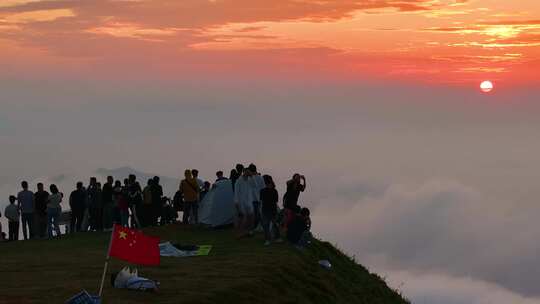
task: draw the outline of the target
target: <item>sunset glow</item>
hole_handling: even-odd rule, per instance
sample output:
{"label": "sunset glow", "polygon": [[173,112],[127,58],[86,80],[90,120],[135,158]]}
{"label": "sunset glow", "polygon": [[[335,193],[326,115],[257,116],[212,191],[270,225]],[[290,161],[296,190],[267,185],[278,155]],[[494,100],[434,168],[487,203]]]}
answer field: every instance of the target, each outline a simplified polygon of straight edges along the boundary
{"label": "sunset glow", "polygon": [[89,78],[112,74],[116,77],[153,73],[169,78],[212,74],[236,78],[247,78],[254,73],[272,78],[289,76],[297,79],[318,77],[348,79],[390,79],[400,81],[468,86],[486,78],[513,85],[538,84],[536,73],[540,66],[540,2],[535,0],[511,1],[491,0],[475,1],[471,0],[349,1],[304,1],[280,0],[268,2],[250,1],[153,0],[121,1],[117,0],[81,1],[3,0],[0,4],[0,62],[15,74],[24,75],[40,73],[53,67],[57,73],[79,71]]}

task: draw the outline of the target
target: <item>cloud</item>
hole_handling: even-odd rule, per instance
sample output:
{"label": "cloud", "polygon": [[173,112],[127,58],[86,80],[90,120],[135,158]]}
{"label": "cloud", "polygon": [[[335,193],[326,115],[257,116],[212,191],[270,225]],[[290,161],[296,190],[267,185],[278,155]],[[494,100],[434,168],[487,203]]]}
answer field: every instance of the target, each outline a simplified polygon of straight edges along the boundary
{"label": "cloud", "polygon": [[3,21],[7,23],[26,23],[43,22],[47,22],[56,20],[60,18],[72,17],[76,16],[72,9],[51,9],[49,10],[38,10],[7,15]]}
{"label": "cloud", "polygon": [[136,24],[122,23],[112,23],[105,26],[97,27],[86,30],[88,33],[108,35],[115,37],[124,38],[131,38],[152,41],[164,41],[159,39],[159,37],[168,36],[173,36],[181,29],[169,28],[164,29],[150,28],[144,28]]}
{"label": "cloud", "polygon": [[540,303],[540,298],[534,297],[526,297],[495,284],[467,277],[456,277],[440,274],[436,274],[420,275],[403,271],[401,272],[387,272],[387,279],[391,286],[399,286],[399,288],[413,303],[424,304],[422,303],[453,304],[506,304],[510,303],[529,304],[536,304]]}
{"label": "cloud", "polygon": [[[540,245],[536,240],[533,231],[540,229],[537,223],[528,219],[534,214],[540,214],[540,208],[530,208],[520,209],[517,205],[511,214],[507,213],[505,201],[499,202],[490,197],[489,199],[474,189],[452,181],[432,180],[415,187],[392,183],[382,194],[373,195],[359,189],[356,203],[342,196],[335,196],[326,200],[315,210],[318,231],[331,231],[333,224],[339,221],[340,228],[332,232],[331,239],[338,239],[357,255],[357,259],[370,265],[396,270],[413,270],[418,273],[439,273],[460,277],[469,276],[475,280],[484,281],[499,285],[515,293],[530,296],[539,296],[540,292],[536,285],[537,279],[540,275],[540,259],[537,255]],[[348,212],[336,214],[333,207],[348,203],[350,208],[336,208]],[[333,203],[324,203],[329,199]],[[486,206],[491,210],[486,212]]]}

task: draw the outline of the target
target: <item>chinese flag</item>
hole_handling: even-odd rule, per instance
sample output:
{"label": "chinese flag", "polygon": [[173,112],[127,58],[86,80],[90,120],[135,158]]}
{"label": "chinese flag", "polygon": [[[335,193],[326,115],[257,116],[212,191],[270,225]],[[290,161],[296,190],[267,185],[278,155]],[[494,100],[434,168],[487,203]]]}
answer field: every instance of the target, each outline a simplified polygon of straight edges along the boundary
{"label": "chinese flag", "polygon": [[160,265],[159,238],[147,236],[142,233],[119,225],[115,225],[113,231],[109,253],[109,255],[129,262],[134,264],[147,265]]}

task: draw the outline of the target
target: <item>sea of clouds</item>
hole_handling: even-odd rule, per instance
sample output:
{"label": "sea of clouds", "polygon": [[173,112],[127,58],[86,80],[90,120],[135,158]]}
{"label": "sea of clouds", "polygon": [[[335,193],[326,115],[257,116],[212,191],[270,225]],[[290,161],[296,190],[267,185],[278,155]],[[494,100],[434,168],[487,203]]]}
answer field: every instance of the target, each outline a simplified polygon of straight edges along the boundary
{"label": "sea of clouds", "polygon": [[55,183],[68,195],[78,179],[86,183],[98,168],[133,170],[172,177],[165,190],[171,196],[184,169],[197,167],[205,179],[212,180],[216,170],[228,171],[238,162],[258,164],[262,172],[272,174],[283,193],[285,181],[296,171],[308,176],[308,189],[300,201],[313,210],[314,233],[343,249],[372,271],[386,277],[391,286],[401,291],[415,303],[474,304],[540,303],[540,289],[537,284],[540,273],[539,217],[540,143],[537,137],[540,130],[539,110],[535,104],[539,93],[502,92],[491,99],[471,92],[438,88],[396,86],[392,91],[377,85],[334,87],[307,86],[302,88],[281,86],[271,89],[263,86],[199,88],[187,87],[125,86],[94,84],[71,86],[54,83],[27,91],[13,84],[1,88],[4,96],[0,127],[0,145],[2,149],[2,171],[0,175],[0,210],[4,208],[8,195],[17,193],[19,181],[26,178],[34,189],[36,182]]}

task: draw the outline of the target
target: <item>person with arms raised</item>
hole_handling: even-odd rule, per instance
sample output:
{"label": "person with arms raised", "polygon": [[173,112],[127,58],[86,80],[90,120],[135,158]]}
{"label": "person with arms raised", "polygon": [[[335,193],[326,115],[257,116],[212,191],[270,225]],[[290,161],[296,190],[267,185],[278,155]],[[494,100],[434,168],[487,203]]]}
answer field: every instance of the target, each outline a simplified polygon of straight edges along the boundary
{"label": "person with arms raised", "polygon": [[306,187],[306,180],[304,176],[297,173],[294,174],[292,179],[287,182],[287,188],[286,192],[284,196],[284,208],[289,209],[294,209],[298,205],[298,201],[300,193],[305,191]]}

